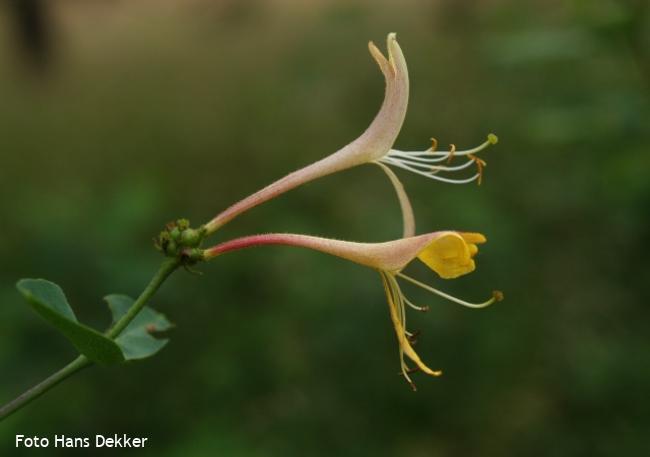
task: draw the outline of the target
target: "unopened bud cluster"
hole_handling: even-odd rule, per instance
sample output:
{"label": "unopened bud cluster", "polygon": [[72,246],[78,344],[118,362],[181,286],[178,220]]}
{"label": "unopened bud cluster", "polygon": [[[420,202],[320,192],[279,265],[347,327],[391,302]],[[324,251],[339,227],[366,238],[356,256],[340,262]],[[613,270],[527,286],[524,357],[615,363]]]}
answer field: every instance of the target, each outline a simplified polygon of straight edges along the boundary
{"label": "unopened bud cluster", "polygon": [[202,259],[202,251],[199,247],[205,235],[205,231],[202,227],[198,229],[191,228],[189,220],[185,219],[178,219],[178,220],[168,223],[163,231],[154,239],[154,243],[157,249],[161,251],[166,257],[182,257],[186,262],[193,263]]}

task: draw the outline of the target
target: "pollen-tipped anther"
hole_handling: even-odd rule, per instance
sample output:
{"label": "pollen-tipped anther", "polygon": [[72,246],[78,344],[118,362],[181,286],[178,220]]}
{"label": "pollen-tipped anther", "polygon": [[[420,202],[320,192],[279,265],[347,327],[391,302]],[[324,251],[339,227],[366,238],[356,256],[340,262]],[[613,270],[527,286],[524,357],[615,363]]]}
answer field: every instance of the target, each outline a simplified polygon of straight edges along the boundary
{"label": "pollen-tipped anther", "polygon": [[450,149],[449,154],[447,159],[447,163],[450,164],[453,160],[456,150],[456,148],[455,144],[450,144]]}
{"label": "pollen-tipped anther", "polygon": [[[458,150],[454,144],[450,144],[449,151],[436,151],[437,141],[432,138],[432,145],[429,149],[422,151],[403,151],[391,149],[387,155],[379,160],[385,164],[390,165],[439,181],[455,184],[463,184],[475,181],[482,182],[482,175],[485,162],[477,158],[477,153],[498,142],[498,137],[490,132],[485,142],[476,147],[465,150]],[[450,175],[467,168],[473,164],[477,164],[478,169],[476,173],[466,178],[457,178]],[[451,165],[461,158],[468,158],[458,165]]]}

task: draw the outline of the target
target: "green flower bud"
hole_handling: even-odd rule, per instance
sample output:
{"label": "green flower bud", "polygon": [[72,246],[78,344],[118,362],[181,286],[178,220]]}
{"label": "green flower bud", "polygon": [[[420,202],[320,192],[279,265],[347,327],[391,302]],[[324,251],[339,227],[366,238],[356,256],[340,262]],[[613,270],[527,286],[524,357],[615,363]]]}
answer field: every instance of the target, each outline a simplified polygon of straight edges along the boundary
{"label": "green flower bud", "polygon": [[189,229],[190,225],[190,223],[188,219],[183,219],[178,219],[176,223],[177,227],[182,231]]}
{"label": "green flower bud", "polygon": [[166,255],[171,256],[176,256],[178,253],[178,247],[177,243],[173,240],[169,240],[164,247],[164,251]]}
{"label": "green flower bud", "polygon": [[178,242],[181,237],[181,231],[177,226],[172,229],[171,229],[169,233],[172,239]]}
{"label": "green flower bud", "polygon": [[181,237],[181,245],[188,247],[194,247],[198,246],[201,241],[202,237],[201,233],[199,230],[188,228],[182,232]]}

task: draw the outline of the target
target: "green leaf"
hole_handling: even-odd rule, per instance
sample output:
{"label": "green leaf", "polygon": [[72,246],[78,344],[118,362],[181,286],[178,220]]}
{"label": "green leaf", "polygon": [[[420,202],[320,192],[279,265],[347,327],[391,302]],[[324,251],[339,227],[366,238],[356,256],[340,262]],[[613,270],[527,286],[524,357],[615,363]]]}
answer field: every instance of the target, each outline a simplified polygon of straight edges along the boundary
{"label": "green leaf", "polygon": [[[164,315],[149,307],[145,306],[132,321],[114,341],[120,346],[126,360],[142,359],[153,356],[158,352],[168,343],[169,339],[159,339],[152,336],[152,333],[168,330],[173,326]],[[124,316],[133,303],[133,299],[127,296],[114,294],[104,297],[113,315],[113,323],[117,322],[122,316]]]}
{"label": "green leaf", "polygon": [[112,340],[95,330],[83,324],[79,323],[62,290],[57,284],[41,279],[21,279],[16,286],[19,291],[33,308],[45,319],[62,333],[75,347],[81,353],[93,361],[104,365],[108,365],[123,362],[124,358],[119,346]]}

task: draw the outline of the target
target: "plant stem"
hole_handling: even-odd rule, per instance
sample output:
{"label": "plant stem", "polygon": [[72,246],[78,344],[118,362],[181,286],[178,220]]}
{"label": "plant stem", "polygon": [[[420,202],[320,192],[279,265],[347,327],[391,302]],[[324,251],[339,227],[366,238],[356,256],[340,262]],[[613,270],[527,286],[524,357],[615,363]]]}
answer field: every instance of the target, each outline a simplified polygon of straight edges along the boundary
{"label": "plant stem", "polygon": [[148,301],[155,293],[167,278],[180,264],[180,260],[175,258],[164,261],[150,282],[128,311],[106,334],[109,338],[113,339],[119,335],[137,315]]}
{"label": "plant stem", "polygon": [[[84,355],[81,355],[63,368],[0,408],[0,422],[9,416],[75,373],[92,364]],[[112,339],[118,336],[136,316],[169,276],[180,264],[180,259],[169,259],[162,264],[147,286],[124,316],[107,332],[107,336]]]}
{"label": "plant stem", "polygon": [[26,405],[46,392],[53,387],[73,374],[92,364],[85,356],[81,355],[63,368],[33,387],[28,390],[7,404],[0,408],[0,422],[13,413]]}

